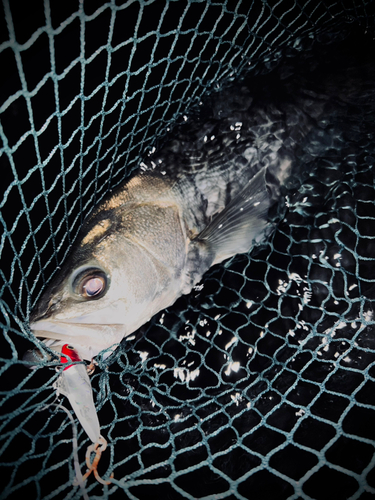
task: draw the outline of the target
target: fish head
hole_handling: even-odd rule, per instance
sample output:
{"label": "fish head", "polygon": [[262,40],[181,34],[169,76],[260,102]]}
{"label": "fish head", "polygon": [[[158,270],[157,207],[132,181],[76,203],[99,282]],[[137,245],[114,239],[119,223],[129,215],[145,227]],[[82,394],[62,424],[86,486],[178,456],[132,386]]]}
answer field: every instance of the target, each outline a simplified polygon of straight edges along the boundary
{"label": "fish head", "polygon": [[64,343],[74,345],[81,357],[90,360],[102,350],[117,346],[124,338],[150,319],[152,315],[164,306],[158,299],[165,284],[163,280],[168,273],[167,268],[147,246],[147,242],[140,242],[138,233],[124,226],[123,218],[107,212],[91,219],[84,225],[76,246],[63,266],[40,297],[30,317],[30,327],[35,336],[46,339],[45,344],[58,351]]}

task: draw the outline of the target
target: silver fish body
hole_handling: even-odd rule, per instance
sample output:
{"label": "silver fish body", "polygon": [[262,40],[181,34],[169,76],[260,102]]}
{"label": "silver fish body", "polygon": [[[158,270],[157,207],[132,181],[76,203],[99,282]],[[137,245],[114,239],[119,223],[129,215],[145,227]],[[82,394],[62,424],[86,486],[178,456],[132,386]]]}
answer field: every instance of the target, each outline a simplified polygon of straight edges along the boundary
{"label": "silver fish body", "polygon": [[339,116],[345,102],[340,100],[340,93],[350,100],[349,87],[356,89],[356,83],[348,84],[344,74],[335,82],[317,82],[315,75],[288,71],[288,67],[280,67],[269,86],[263,77],[239,84],[211,96],[207,105],[177,129],[175,137],[142,165],[144,170],[122,185],[97,207],[84,223],[70,258],[40,298],[30,318],[30,326],[35,336],[55,340],[54,347],[71,342],[83,358],[90,359],[104,349],[115,347],[156,313],[170,305],[180,296],[189,292],[211,266],[237,253],[247,252],[266,233],[269,208],[280,199],[284,189],[298,177],[291,174],[334,145],[339,133],[320,124],[319,120]]}
{"label": "silver fish body", "polygon": [[[157,312],[173,303],[181,294],[188,293],[211,265],[231,255],[233,251],[226,246],[215,248],[215,241],[210,242],[210,235],[197,238],[201,228],[199,220],[194,218],[198,226],[188,224],[189,217],[185,215],[190,211],[181,198],[181,189],[167,178],[147,174],[134,177],[118,194],[113,196],[96,211],[85,223],[81,240],[73,252],[69,264],[56,279],[39,302],[32,316],[31,328],[36,335],[57,341],[55,345],[73,342],[82,357],[90,359],[104,349],[116,344],[147,321]],[[261,172],[255,180],[260,187],[245,204],[251,203],[254,221],[249,227],[242,251],[249,250],[252,240],[265,228],[269,197],[264,187],[264,177]]]}

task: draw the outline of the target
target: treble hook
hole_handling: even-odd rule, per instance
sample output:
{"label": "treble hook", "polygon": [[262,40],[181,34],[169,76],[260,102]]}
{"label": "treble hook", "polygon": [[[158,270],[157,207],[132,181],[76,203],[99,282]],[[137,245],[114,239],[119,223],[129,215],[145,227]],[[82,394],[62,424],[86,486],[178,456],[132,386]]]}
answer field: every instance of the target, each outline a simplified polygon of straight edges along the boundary
{"label": "treble hook", "polygon": [[[86,453],[86,463],[88,468],[87,472],[83,475],[83,481],[85,481],[89,475],[93,472],[96,480],[102,484],[107,485],[111,484],[110,480],[107,481],[102,479],[99,475],[97,468],[102,452],[106,449],[107,445],[107,441],[104,437],[100,435],[98,441],[92,445],[88,446]],[[94,459],[90,462],[91,453],[95,453]],[[114,476],[113,472],[110,476],[111,480]]]}

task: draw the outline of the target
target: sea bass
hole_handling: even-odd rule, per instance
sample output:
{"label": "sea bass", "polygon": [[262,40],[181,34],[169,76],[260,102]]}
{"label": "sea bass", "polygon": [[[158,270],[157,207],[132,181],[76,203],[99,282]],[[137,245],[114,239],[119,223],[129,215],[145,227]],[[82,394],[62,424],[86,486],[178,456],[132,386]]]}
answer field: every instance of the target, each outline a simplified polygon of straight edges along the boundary
{"label": "sea bass", "polygon": [[193,181],[179,183],[155,174],[137,175],[96,210],[84,224],[79,242],[72,253],[69,263],[56,278],[41,299],[32,315],[30,327],[36,336],[56,340],[50,347],[74,341],[77,350],[83,358],[89,360],[102,350],[117,344],[124,338],[150,319],[154,314],[172,304],[180,295],[188,293],[210,267],[238,252],[245,252],[251,247],[252,241],[266,228],[269,197],[266,187],[264,174],[261,170],[239,193],[231,205],[202,230],[203,224],[199,217],[194,217],[194,204],[197,188]]}
{"label": "sea bass", "polygon": [[214,92],[176,130],[173,138],[141,164],[140,172],[124,183],[97,207],[85,221],[69,258],[42,295],[31,315],[30,326],[34,334],[50,341],[49,345],[54,348],[67,343],[73,344],[82,358],[90,360],[102,350],[117,345],[159,311],[174,303],[179,296],[188,293],[210,267],[238,253],[248,252],[255,244],[263,239],[269,228],[268,216],[270,208],[282,199],[286,189],[292,186],[312,161],[334,147],[340,133],[333,124],[340,114],[360,93],[356,74],[351,72],[352,80],[327,62],[323,63],[326,79],[321,78],[322,70],[305,58],[301,61],[288,61],[268,75],[250,78],[218,92]]}

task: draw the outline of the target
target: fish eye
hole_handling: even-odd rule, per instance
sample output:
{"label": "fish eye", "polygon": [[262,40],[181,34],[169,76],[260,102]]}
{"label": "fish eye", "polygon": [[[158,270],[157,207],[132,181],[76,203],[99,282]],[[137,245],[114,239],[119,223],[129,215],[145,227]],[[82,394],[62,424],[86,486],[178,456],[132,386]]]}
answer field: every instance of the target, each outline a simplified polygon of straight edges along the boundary
{"label": "fish eye", "polygon": [[108,281],[106,273],[100,269],[96,268],[86,268],[80,272],[74,277],[73,282],[73,289],[74,293],[78,295],[87,300],[94,299],[98,299],[102,297],[106,292],[108,288]]}

